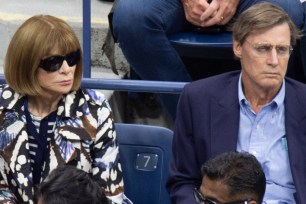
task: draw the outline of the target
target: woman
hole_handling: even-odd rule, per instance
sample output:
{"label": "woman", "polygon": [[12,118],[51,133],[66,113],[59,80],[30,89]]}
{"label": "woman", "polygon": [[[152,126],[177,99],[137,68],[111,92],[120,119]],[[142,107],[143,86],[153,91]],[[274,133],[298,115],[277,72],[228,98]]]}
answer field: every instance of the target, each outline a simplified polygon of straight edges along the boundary
{"label": "woman", "polygon": [[4,72],[7,84],[0,87],[0,179],[0,203],[33,203],[34,187],[46,178],[51,171],[60,165],[66,164],[75,166],[92,175],[94,179],[104,190],[109,199],[116,203],[129,203],[123,193],[123,181],[113,120],[109,104],[101,93],[91,90],[80,89],[82,73],[82,53],[79,41],[71,27],[64,21],[55,17],[47,15],[38,15],[30,18],[18,28],[9,45],[4,65]]}

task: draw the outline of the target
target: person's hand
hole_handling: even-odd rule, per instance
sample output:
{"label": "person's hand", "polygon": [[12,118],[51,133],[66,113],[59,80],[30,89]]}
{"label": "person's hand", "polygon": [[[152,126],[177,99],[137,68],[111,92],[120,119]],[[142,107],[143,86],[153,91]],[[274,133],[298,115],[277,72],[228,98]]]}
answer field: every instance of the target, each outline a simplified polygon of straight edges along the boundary
{"label": "person's hand", "polygon": [[182,0],[182,3],[184,8],[185,14],[185,16],[187,20],[188,21],[194,25],[199,26],[201,26],[202,21],[201,20],[201,16],[207,9],[210,5],[207,1],[208,0]]}
{"label": "person's hand", "polygon": [[207,9],[203,12],[200,18],[201,22],[202,21],[200,25],[204,27],[206,27],[214,25],[223,25],[229,22],[232,18],[236,12],[239,2],[239,0],[213,0],[209,5]]}

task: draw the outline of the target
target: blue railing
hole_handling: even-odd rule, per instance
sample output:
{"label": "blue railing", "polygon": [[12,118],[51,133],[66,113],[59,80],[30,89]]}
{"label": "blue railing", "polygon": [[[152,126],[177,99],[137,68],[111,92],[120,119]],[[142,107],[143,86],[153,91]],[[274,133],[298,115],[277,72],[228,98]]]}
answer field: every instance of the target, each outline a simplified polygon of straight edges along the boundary
{"label": "blue railing", "polygon": [[[168,93],[179,94],[183,89],[186,84],[185,82],[171,82],[161,81],[155,82],[157,81],[140,80],[118,79],[114,79],[92,78],[84,78],[83,77],[81,86],[84,87],[92,89],[115,90],[122,91],[141,92],[164,93]],[[0,84],[5,84],[6,82],[4,78],[4,75],[0,75]]]}
{"label": "blue railing", "polygon": [[83,74],[84,78],[91,78],[91,0],[83,0],[83,64],[84,70]]}

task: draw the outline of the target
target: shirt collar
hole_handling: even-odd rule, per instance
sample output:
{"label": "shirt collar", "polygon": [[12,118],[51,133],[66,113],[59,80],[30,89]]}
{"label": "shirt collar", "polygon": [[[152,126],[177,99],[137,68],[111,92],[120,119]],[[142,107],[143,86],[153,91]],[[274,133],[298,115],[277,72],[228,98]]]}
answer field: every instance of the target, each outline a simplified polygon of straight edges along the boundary
{"label": "shirt collar", "polygon": [[[273,100],[269,103],[266,105],[272,104],[270,103],[275,103],[277,107],[279,107],[284,104],[285,94],[285,81],[283,78],[282,86],[280,90]],[[247,100],[243,92],[242,83],[242,75],[240,72],[238,87],[238,96],[240,105],[242,105],[244,101],[248,101]]]}

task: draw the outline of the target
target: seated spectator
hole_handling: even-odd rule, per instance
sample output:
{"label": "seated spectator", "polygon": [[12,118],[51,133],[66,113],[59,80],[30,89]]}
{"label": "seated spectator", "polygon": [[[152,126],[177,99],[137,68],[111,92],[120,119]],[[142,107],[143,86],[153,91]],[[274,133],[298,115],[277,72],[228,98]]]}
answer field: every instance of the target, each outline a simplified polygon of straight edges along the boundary
{"label": "seated spectator", "polygon": [[74,30],[63,20],[54,16],[46,15],[35,15],[26,20],[15,32],[8,47],[4,64],[4,73],[7,84],[0,85],[0,199],[0,203],[33,203],[33,197],[34,187],[47,177],[51,171],[59,165],[67,164],[76,166],[94,177],[95,181],[104,188],[107,196],[114,204],[131,203],[124,195],[124,187],[112,111],[106,98],[101,92],[80,87],[83,69],[82,64],[82,49]]}
{"label": "seated spectator", "polygon": [[306,170],[306,142],[305,138],[306,126],[304,125],[306,116],[306,85],[284,76],[286,75],[289,58],[296,41],[300,36],[300,31],[296,28],[289,15],[281,8],[272,3],[262,2],[252,6],[240,14],[233,26],[233,50],[236,57],[241,61],[241,71],[234,71],[196,81],[185,86],[180,99],[175,124],[173,142],[173,155],[170,165],[169,179],[167,185],[172,202],[178,204],[195,203],[192,192],[201,180],[200,165],[204,163],[210,158],[223,152],[232,151],[242,151],[251,153],[258,159],[262,166],[266,176],[266,191],[263,202],[272,203],[292,203],[305,204],[306,180],[305,174]]}
{"label": "seated spectator", "polygon": [[194,193],[195,198],[198,203],[207,203],[211,204],[218,203],[237,203],[260,204],[262,203],[265,191],[266,180],[265,175],[260,164],[254,155],[244,152],[237,152],[233,151],[231,152],[227,152],[217,156],[204,163],[201,168],[202,178],[202,182],[199,189],[195,188]]}
{"label": "seated spectator", "polygon": [[[146,0],[142,1],[132,0],[117,0],[118,2],[114,11],[112,27],[113,27],[113,33],[132,69],[144,80],[175,81],[188,82],[192,80],[181,58],[168,39],[168,35],[180,32],[184,30],[193,30],[197,27],[222,26],[226,25],[235,17],[255,3],[263,1],[274,3],[283,8],[289,15],[298,27],[302,27],[303,21],[303,9],[300,0],[206,0],[202,1],[194,0],[169,0],[165,1],[155,0]],[[175,118],[177,103],[179,96],[174,94],[159,94],[162,104],[173,119]],[[219,68],[218,67],[203,67],[203,69],[208,69]]]}
{"label": "seated spectator", "polygon": [[62,165],[53,170],[47,178],[40,184],[36,193],[38,204],[61,204],[59,203],[68,204],[107,204],[109,203],[104,193],[104,189],[103,189],[84,171],[72,166],[66,165]]}

